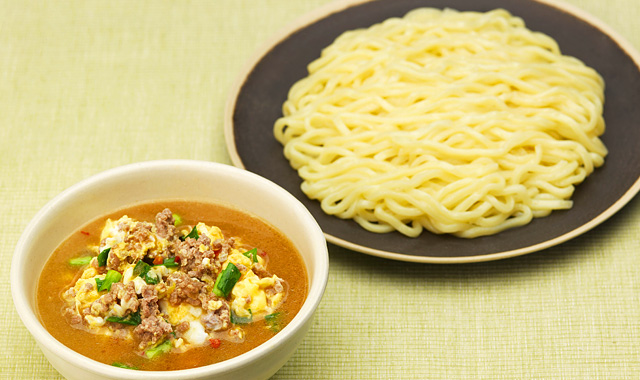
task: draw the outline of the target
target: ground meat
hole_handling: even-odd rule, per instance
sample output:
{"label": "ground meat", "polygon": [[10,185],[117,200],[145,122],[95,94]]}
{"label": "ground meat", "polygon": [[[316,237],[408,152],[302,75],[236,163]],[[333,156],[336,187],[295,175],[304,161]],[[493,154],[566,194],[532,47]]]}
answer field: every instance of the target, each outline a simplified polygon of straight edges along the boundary
{"label": "ground meat", "polygon": [[242,329],[238,328],[233,328],[229,330],[227,336],[230,341],[238,343],[244,341],[244,333]]}
{"label": "ground meat", "polygon": [[118,230],[120,230],[124,232],[128,232],[130,230],[130,226],[129,224],[124,222],[120,222],[117,227],[118,227]]}
{"label": "ground meat", "polygon": [[129,311],[133,312],[137,311],[139,306],[139,301],[135,289],[135,285],[132,281],[124,285],[120,283],[113,284],[111,290],[116,296],[120,300],[120,304],[123,308],[125,312]]}
{"label": "ground meat", "polygon": [[90,310],[92,315],[97,316],[104,316],[116,302],[115,298],[111,292],[109,292],[98,299],[91,304]]}
{"label": "ground meat", "polygon": [[74,308],[68,307],[63,310],[63,316],[65,316],[71,325],[77,328],[80,325],[82,325],[83,320],[82,316],[79,315]]}
{"label": "ground meat", "polygon": [[203,315],[201,319],[207,331],[218,331],[226,329],[229,327],[230,320],[229,309],[224,309],[222,308],[215,312],[210,312]]}
{"label": "ground meat", "polygon": [[151,230],[152,226],[150,223],[142,222],[137,222],[134,226],[129,232],[126,236],[124,242],[128,244],[129,246],[139,250],[142,248],[142,243],[148,241],[151,235]]}
{"label": "ground meat", "polygon": [[[185,272],[191,277],[201,278],[206,275],[214,278],[216,273],[220,272],[222,264],[227,260],[229,252],[233,247],[235,243],[235,239],[231,238],[226,241],[219,239],[212,242],[208,237],[201,235],[197,240],[190,238],[185,239],[185,241],[178,243],[178,249],[177,254],[181,260],[181,270]],[[207,247],[202,252],[200,246]]]}
{"label": "ground meat", "polygon": [[63,298],[69,302],[73,300],[75,300],[76,292],[74,288],[72,287],[71,286],[68,290],[63,293]]}
{"label": "ground meat", "polygon": [[176,326],[175,328],[175,332],[180,334],[184,334],[190,327],[190,323],[186,321],[184,321]]}
{"label": "ground meat", "polygon": [[[265,290],[266,296],[271,297],[278,293],[282,293],[284,291],[284,287],[283,280],[277,278],[275,281],[274,285],[266,289]],[[271,302],[269,298],[269,303]]]}
{"label": "ground meat", "polygon": [[215,295],[203,289],[199,297],[205,312],[201,319],[207,331],[218,331],[226,329],[230,326],[230,308],[228,303],[224,298],[219,298]]}
{"label": "ground meat", "polygon": [[139,325],[133,330],[134,335],[139,339],[139,349],[143,349],[160,341],[168,334],[172,332],[172,326],[162,318],[154,315],[143,319]]}
{"label": "ground meat", "polygon": [[104,295],[92,303],[90,309],[92,315],[97,316],[104,316],[112,309],[115,304],[119,304],[122,306],[124,315],[128,312],[134,312],[138,310],[139,304],[135,290],[135,286],[133,282],[131,282],[126,285],[120,282],[112,284],[112,286],[108,293]]}
{"label": "ground meat", "polygon": [[231,237],[225,241],[221,239],[214,241],[212,245],[214,250],[217,254],[217,261],[221,263],[225,262],[227,260],[229,253],[235,244],[235,238]]}
{"label": "ground meat", "polygon": [[[124,241],[123,239],[124,246],[117,245],[116,247],[113,247],[108,256],[106,269],[116,270],[122,272],[128,264],[132,264],[143,259],[147,254],[152,260],[155,255],[155,251],[147,251],[143,245],[149,243],[153,244],[155,238],[152,232],[153,224],[146,222],[137,222],[132,227],[128,224],[122,223],[118,224],[118,229],[125,232]],[[106,239],[101,242],[101,247],[105,247]]]}
{"label": "ground meat", "polygon": [[[214,294],[214,293],[203,287],[198,297],[201,303],[203,309],[206,311],[210,310],[213,311],[217,310],[221,306],[218,304],[228,302],[224,298],[220,298]],[[210,307],[211,304],[215,305],[214,308]]]}
{"label": "ground meat", "polygon": [[117,296],[118,293],[120,293],[125,285],[123,283],[119,282],[115,282],[114,284],[113,282],[109,290],[109,293],[115,296]]}
{"label": "ground meat", "polygon": [[159,312],[158,303],[158,294],[155,286],[149,285],[145,285],[141,291],[142,298],[140,302],[140,311],[141,323],[132,331],[139,341],[139,348],[143,349],[148,346],[156,343],[173,331],[171,325],[162,318]]}
{"label": "ground meat", "polygon": [[197,279],[191,278],[186,274],[182,272],[175,272],[168,276],[167,281],[166,281],[170,288],[173,284],[175,287],[168,299],[172,305],[177,305],[183,302],[186,302],[195,306],[200,306],[201,302],[199,299],[199,295],[202,289],[205,284]]}
{"label": "ground meat", "polygon": [[259,277],[261,278],[270,277],[272,276],[261,263],[254,263],[252,267],[252,271]]}
{"label": "ground meat", "polygon": [[121,262],[120,258],[117,255],[113,254],[109,254],[108,256],[106,268],[109,269],[115,270],[119,270],[119,269]]}
{"label": "ground meat", "polygon": [[69,320],[72,325],[81,325],[83,320],[81,316],[77,314],[75,314],[70,317],[70,320]]}
{"label": "ground meat", "polygon": [[277,278],[273,287],[276,292],[279,293],[283,292],[284,291],[284,287],[282,282],[283,282],[279,277],[278,280]]}
{"label": "ground meat", "polygon": [[174,219],[171,211],[166,207],[162,212],[158,213],[155,218],[156,224],[156,230],[158,235],[166,239],[168,239],[174,235],[175,233]]}
{"label": "ground meat", "polygon": [[141,291],[142,300],[152,301],[153,300],[157,301],[157,291],[154,285],[146,285],[142,286]]}
{"label": "ground meat", "polygon": [[140,302],[140,315],[142,319],[148,318],[153,316],[157,314],[159,309],[158,306],[158,298],[157,291],[153,285],[144,285],[141,291],[142,298]]}
{"label": "ground meat", "polygon": [[[216,260],[216,256],[214,251],[211,247],[211,241],[206,235],[200,235],[197,240],[192,238],[187,238],[183,241],[178,243],[178,250],[177,254],[180,258],[181,266],[181,270],[185,272],[190,277],[194,277],[201,278],[205,275],[211,276],[219,269],[220,265]],[[202,252],[200,248],[202,246],[206,247]]]}

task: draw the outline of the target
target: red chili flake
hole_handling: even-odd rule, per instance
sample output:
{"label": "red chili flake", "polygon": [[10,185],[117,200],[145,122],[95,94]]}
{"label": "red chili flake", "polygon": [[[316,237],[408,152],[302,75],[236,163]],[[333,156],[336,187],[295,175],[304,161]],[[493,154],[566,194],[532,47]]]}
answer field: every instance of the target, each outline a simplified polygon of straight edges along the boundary
{"label": "red chili flake", "polygon": [[163,259],[161,256],[156,256],[153,261],[154,266],[155,265],[159,265],[162,264],[164,260]]}
{"label": "red chili flake", "polygon": [[263,258],[267,256],[267,252],[266,252],[262,250],[261,249],[258,253],[262,258],[263,256]]}
{"label": "red chili flake", "polygon": [[216,348],[220,347],[221,343],[222,342],[218,339],[209,339],[210,344],[212,348]]}
{"label": "red chili flake", "polygon": [[175,256],[174,262],[179,264],[181,262],[181,258],[179,256]]}
{"label": "red chili flake", "polygon": [[86,231],[80,231],[83,235],[90,236],[90,233]]}

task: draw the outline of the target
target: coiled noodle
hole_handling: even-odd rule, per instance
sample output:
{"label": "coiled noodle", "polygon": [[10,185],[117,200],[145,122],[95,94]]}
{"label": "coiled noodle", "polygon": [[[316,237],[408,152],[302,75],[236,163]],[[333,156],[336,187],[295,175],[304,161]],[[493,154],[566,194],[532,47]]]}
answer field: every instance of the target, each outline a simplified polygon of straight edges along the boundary
{"label": "coiled noodle", "polygon": [[284,155],[303,180],[301,188],[308,197],[319,200],[324,212],[343,218],[351,218],[367,230],[381,233],[395,230],[415,238],[425,229],[435,233],[448,233],[467,238],[491,234],[528,223],[535,217],[543,217],[555,210],[569,209],[574,188],[604,162],[607,151],[599,137],[606,129],[603,118],[604,82],[597,72],[574,57],[562,55],[556,42],[549,36],[527,29],[523,20],[501,9],[484,13],[420,8],[401,18],[392,18],[368,28],[345,32],[323,51],[320,57],[308,66],[309,75],[293,85],[283,108],[283,116],[275,122],[274,135],[284,146]]}

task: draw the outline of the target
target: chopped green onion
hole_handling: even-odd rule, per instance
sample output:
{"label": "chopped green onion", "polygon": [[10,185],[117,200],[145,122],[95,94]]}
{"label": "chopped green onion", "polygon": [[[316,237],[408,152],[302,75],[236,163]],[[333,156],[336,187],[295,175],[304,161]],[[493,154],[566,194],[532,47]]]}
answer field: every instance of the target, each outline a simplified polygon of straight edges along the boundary
{"label": "chopped green onion", "polygon": [[231,322],[234,324],[247,324],[253,322],[253,317],[252,312],[249,308],[250,317],[240,317],[236,314],[235,313],[233,309],[231,309],[230,318]]}
{"label": "chopped green onion", "polygon": [[170,340],[167,340],[162,343],[146,351],[145,354],[149,359],[153,359],[157,356],[166,353],[170,351],[172,345]]}
{"label": "chopped green onion", "polygon": [[193,226],[192,231],[191,229],[190,233],[185,236],[180,237],[181,242],[182,241],[184,241],[188,238],[192,238],[196,240],[200,237],[199,236],[198,231],[196,226]]}
{"label": "chopped green onion", "polygon": [[81,257],[73,258],[69,260],[69,264],[73,266],[83,266],[88,264],[91,262],[92,256],[85,256]]}
{"label": "chopped green onion", "polygon": [[106,265],[109,253],[111,248],[109,247],[100,252],[97,259],[98,261],[98,265],[101,267]]}
{"label": "chopped green onion", "polygon": [[141,318],[140,313],[141,312],[137,311],[135,312],[130,314],[124,317],[110,316],[106,318],[106,321],[111,322],[119,323],[129,325],[135,326],[140,324],[141,322]]}
{"label": "chopped green onion", "polygon": [[160,281],[160,279],[157,274],[148,272],[141,276],[141,277],[147,284],[152,285],[158,284]]}
{"label": "chopped green onion", "polygon": [[213,291],[217,296],[222,297],[227,297],[236,283],[241,277],[241,273],[237,267],[232,263],[230,262],[218,277],[214,285]]}
{"label": "chopped green onion", "polygon": [[255,263],[259,262],[258,261],[257,256],[257,248],[253,248],[253,249],[243,253],[243,255],[251,259]]}
{"label": "chopped green onion", "polygon": [[140,276],[146,273],[151,269],[150,265],[145,262],[141,260],[136,263],[136,264],[133,270],[133,276]]}
{"label": "chopped green onion", "polygon": [[133,370],[137,370],[137,368],[132,366],[130,366],[126,364],[118,362],[115,362],[110,365],[121,368],[129,369]]}
{"label": "chopped green onion", "polygon": [[174,220],[174,226],[177,226],[182,224],[182,217],[181,219],[180,215],[173,213],[172,216]]}
{"label": "chopped green onion", "polygon": [[180,264],[175,262],[175,257],[172,257],[164,259],[163,263],[161,264],[153,265],[156,266],[164,266],[168,268],[179,267],[180,265]]}
{"label": "chopped green onion", "polygon": [[136,263],[133,272],[134,277],[139,275],[147,284],[152,285],[159,284],[160,280],[157,275],[158,274],[152,273],[150,275],[151,266],[142,260],[141,260]]}
{"label": "chopped green onion", "polygon": [[281,327],[281,313],[279,312],[274,312],[274,313],[266,315],[264,318],[266,323],[268,327],[271,331],[276,332],[280,331]]}
{"label": "chopped green onion", "polygon": [[114,270],[109,270],[106,275],[104,279],[98,279],[100,278],[95,278],[98,290],[99,291],[110,290],[112,284],[118,282],[122,278],[122,274]]}

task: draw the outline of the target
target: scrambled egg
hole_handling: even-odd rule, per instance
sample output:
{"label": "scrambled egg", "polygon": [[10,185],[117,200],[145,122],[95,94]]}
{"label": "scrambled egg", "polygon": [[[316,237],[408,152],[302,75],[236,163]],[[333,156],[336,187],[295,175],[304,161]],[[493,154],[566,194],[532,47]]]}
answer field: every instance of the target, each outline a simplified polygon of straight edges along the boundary
{"label": "scrambled egg", "polygon": [[196,224],[196,228],[199,234],[202,235],[207,236],[212,242],[218,239],[223,239],[224,237],[219,227],[215,226],[208,226],[201,222]]}
{"label": "scrambled egg", "polygon": [[[282,281],[276,276],[260,278],[250,269],[253,264],[252,258],[246,256],[237,250],[229,256],[228,261],[224,267],[230,262],[240,268],[245,268],[241,270],[242,276],[231,291],[231,307],[236,316],[243,318],[253,318],[273,313],[283,300],[283,293],[277,293],[273,295],[267,295],[266,289],[274,287],[277,281]],[[263,266],[265,262],[261,256],[256,255],[257,262]]]}
{"label": "scrambled egg", "polygon": [[161,309],[168,317],[168,322],[175,326],[185,322],[189,323],[189,327],[187,331],[183,333],[182,338],[186,343],[196,345],[201,345],[206,343],[209,337],[205,330],[205,328],[200,319],[204,311],[201,307],[196,307],[189,304],[182,303],[175,307],[165,300],[160,304]]}
{"label": "scrambled egg", "polygon": [[[119,219],[114,221],[110,219],[107,220],[101,235],[100,251],[110,248],[109,254],[116,255],[121,262],[135,262],[141,260],[146,256],[153,257],[162,252],[169,246],[169,241],[157,235],[155,225],[149,222],[137,221],[125,215]],[[129,232],[137,229],[145,230],[148,229],[150,233],[143,235],[144,239],[132,239]]]}
{"label": "scrambled egg", "polygon": [[73,287],[76,296],[73,299],[76,311],[80,314],[82,310],[90,307],[93,302],[97,300],[100,296],[97,290],[95,278],[104,278],[104,275],[98,276],[96,269],[89,267],[82,274]]}
{"label": "scrambled egg", "polygon": [[266,289],[274,286],[278,277],[275,275],[269,278],[260,278],[249,270],[232,290],[232,308],[236,314],[241,317],[247,317],[258,314],[272,314],[282,301],[282,293],[277,293],[270,297],[265,291]]}

